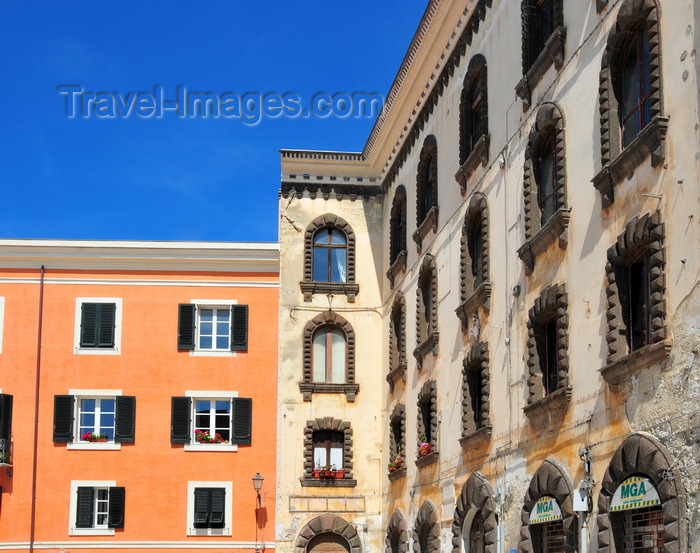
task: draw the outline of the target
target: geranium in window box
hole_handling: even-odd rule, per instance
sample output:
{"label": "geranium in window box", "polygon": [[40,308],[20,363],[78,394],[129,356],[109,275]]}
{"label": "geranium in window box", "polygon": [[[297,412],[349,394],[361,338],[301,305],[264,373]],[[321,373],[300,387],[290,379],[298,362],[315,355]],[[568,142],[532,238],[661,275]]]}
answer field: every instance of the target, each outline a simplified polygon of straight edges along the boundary
{"label": "geranium in window box", "polygon": [[103,433],[98,433],[90,431],[85,433],[81,437],[81,441],[96,442],[107,442],[109,439],[107,435]]}
{"label": "geranium in window box", "polygon": [[198,443],[228,443],[223,438],[220,433],[211,434],[207,431],[197,429],[195,432],[195,438]]}
{"label": "geranium in window box", "polygon": [[345,473],[344,469],[338,469],[332,471],[332,478],[337,479],[344,479],[344,473]]}
{"label": "geranium in window box", "polygon": [[403,467],[404,461],[403,455],[397,454],[395,458],[391,461],[388,464],[388,469],[390,473],[398,470]]}
{"label": "geranium in window box", "polygon": [[419,444],[419,457],[423,457],[429,454],[433,451],[433,445],[429,443],[425,442],[423,442]]}

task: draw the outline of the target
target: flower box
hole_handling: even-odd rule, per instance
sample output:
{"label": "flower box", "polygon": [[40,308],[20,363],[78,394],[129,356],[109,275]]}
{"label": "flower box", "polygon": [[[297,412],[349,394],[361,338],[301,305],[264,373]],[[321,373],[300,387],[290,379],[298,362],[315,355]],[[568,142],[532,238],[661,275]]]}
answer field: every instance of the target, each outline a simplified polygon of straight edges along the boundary
{"label": "flower box", "polygon": [[419,455],[420,457],[424,457],[432,452],[433,448],[432,444],[428,443],[422,443],[420,444]]}

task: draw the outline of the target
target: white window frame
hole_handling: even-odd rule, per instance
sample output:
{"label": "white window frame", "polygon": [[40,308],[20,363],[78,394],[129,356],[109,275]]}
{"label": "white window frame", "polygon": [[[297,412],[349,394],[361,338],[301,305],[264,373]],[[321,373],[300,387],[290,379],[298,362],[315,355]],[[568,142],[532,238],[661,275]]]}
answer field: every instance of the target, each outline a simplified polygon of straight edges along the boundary
{"label": "white window frame", "polygon": [[104,536],[115,535],[115,529],[106,527],[78,528],[75,527],[77,515],[77,489],[80,487],[107,488],[116,487],[116,481],[100,481],[86,480],[84,481],[72,480],[70,484],[70,490],[69,525],[68,531],[69,535],[73,535],[78,536],[82,535],[95,536]]}
{"label": "white window frame", "polygon": [[2,352],[3,339],[4,329],[4,319],[5,301],[5,297],[0,296],[0,355]]}
{"label": "white window frame", "polygon": [[[122,444],[114,441],[102,442],[88,442],[80,440],[80,399],[116,399],[117,396],[123,395],[122,390],[106,390],[84,389],[69,389],[68,394],[74,396],[74,420],[73,429],[74,433],[72,442],[66,444],[66,449],[87,450],[120,450]],[[115,428],[116,426],[116,404],[115,406]]]}
{"label": "white window frame", "polygon": [[[188,481],[187,494],[187,536],[232,536],[232,516],[233,494],[233,483],[229,481]],[[195,488],[225,488],[225,521],[224,528],[219,528],[215,529],[209,528],[194,528],[194,496]]]}
{"label": "white window frame", "polygon": [[[235,357],[237,352],[229,349],[224,350],[210,349],[199,349],[199,319],[200,309],[207,309],[228,308],[230,310],[232,305],[237,305],[239,300],[205,299],[191,299],[190,304],[196,305],[195,322],[195,345],[194,349],[189,351],[191,356],[227,357]],[[229,324],[229,344],[230,342],[232,321],[230,319]]]}
{"label": "white window frame", "polygon": [[[196,400],[226,400],[231,402],[232,398],[240,397],[238,391],[199,391],[187,390],[184,395],[191,398],[190,429],[191,442],[188,444],[184,444],[184,451],[224,451],[229,452],[238,450],[238,445],[230,442],[226,444],[216,443],[204,444],[195,441],[195,404]],[[232,417],[232,413],[230,413],[230,421]]]}
{"label": "white window frame", "polygon": [[[121,351],[122,323],[122,298],[108,297],[77,297],[76,300],[74,333],[74,343],[73,350],[75,354],[86,355],[119,355]],[[82,311],[82,305],[85,303],[115,303],[115,325],[114,348],[80,348],[80,342]]]}

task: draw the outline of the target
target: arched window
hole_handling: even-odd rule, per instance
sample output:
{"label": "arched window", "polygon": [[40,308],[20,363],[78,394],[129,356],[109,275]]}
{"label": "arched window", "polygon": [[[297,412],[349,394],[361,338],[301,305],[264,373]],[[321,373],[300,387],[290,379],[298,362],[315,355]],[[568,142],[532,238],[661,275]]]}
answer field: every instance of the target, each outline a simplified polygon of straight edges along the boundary
{"label": "arched window", "polygon": [[487,72],[486,61],[483,55],[477,54],[470,60],[465,79],[460,101],[460,169],[455,176],[461,187],[463,194],[466,190],[466,182],[479,164],[486,166],[488,159],[489,136],[488,131],[488,111]]}
{"label": "arched window", "polygon": [[418,368],[422,367],[424,357],[431,351],[437,356],[438,350],[438,340],[439,336],[437,320],[437,279],[438,273],[436,259],[431,255],[427,254],[422,263],[418,279],[416,311],[416,338],[417,346],[414,351],[414,356],[418,362]]}
{"label": "arched window", "polygon": [[537,157],[534,164],[535,170],[535,179],[537,182],[538,205],[540,214],[540,224],[543,225],[552,217],[558,208],[558,204],[557,191],[558,187],[557,168],[557,154],[555,144],[553,128],[550,128],[547,133],[543,138],[536,153]]}
{"label": "arched window", "polygon": [[437,142],[434,135],[429,135],[425,140],[419,158],[417,177],[417,229],[413,236],[414,240],[418,244],[419,252],[422,247],[422,242],[430,230],[437,233],[438,187],[438,161]]}
{"label": "arched window", "polygon": [[407,246],[406,241],[407,221],[406,191],[404,186],[400,185],[397,188],[393,201],[390,216],[389,270],[387,272],[387,276],[392,286],[396,277],[405,269],[406,263]]}
{"label": "arched window", "polygon": [[346,369],[347,347],[345,334],[341,329],[334,326],[322,326],[314,332],[313,341],[313,381],[319,383],[345,383],[346,379]]}
{"label": "arched window", "polygon": [[616,22],[608,37],[606,48],[602,58],[599,79],[599,98],[601,157],[601,171],[592,179],[595,187],[601,194],[603,209],[614,202],[614,188],[650,157],[652,166],[658,166],[665,158],[665,138],[669,120],[663,113],[662,98],[663,94],[661,49],[659,22],[659,12],[656,0],[623,0],[619,5]]}
{"label": "arched window", "polygon": [[392,392],[393,392],[395,381],[399,376],[405,374],[407,366],[406,353],[406,335],[405,331],[406,323],[406,310],[405,297],[399,292],[396,297],[390,314],[389,327],[389,373],[387,377]]}
{"label": "arched window", "polygon": [[313,241],[313,280],[317,282],[326,282],[343,283],[347,281],[347,239],[344,233],[338,229],[332,228],[324,228],[316,232]]}
{"label": "arched window", "polygon": [[462,544],[462,553],[485,553],[485,540],[484,521],[480,512],[477,512],[474,516],[470,526],[464,525],[463,527]]}
{"label": "arched window", "polygon": [[460,245],[460,304],[455,312],[462,322],[462,328],[467,329],[472,315],[481,304],[488,311],[491,285],[489,274],[489,214],[485,196],[481,193],[475,193],[471,198],[464,220]]}

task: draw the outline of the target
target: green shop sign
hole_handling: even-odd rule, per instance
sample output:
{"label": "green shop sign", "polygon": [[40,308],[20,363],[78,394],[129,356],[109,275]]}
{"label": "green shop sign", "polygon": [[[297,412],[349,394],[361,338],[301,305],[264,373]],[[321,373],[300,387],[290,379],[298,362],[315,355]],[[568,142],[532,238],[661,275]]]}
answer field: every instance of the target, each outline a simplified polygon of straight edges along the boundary
{"label": "green shop sign", "polygon": [[531,512],[529,522],[531,524],[538,524],[561,519],[562,515],[560,507],[554,497],[544,495],[535,504]]}
{"label": "green shop sign", "polygon": [[660,504],[659,496],[652,481],[646,477],[640,476],[632,476],[621,483],[614,493],[610,510],[615,511],[641,508]]}

